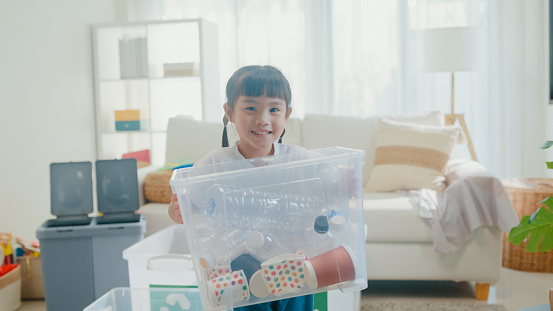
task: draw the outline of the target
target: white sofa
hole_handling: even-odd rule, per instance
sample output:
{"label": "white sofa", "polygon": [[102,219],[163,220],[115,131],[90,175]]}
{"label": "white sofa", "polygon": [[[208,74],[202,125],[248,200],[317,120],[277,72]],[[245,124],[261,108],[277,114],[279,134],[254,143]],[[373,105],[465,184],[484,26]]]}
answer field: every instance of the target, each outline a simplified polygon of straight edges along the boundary
{"label": "white sofa", "polygon": [[[494,284],[500,279],[501,256],[501,231],[495,227],[482,227],[476,230],[465,244],[455,252],[448,254],[438,253],[434,250],[432,229],[421,217],[417,208],[412,206],[408,197],[395,193],[364,193],[364,221],[367,226],[366,249],[368,280],[439,280],[472,281],[476,282],[477,298],[487,299],[487,284]],[[368,182],[375,153],[376,139],[378,131],[378,118],[374,117],[364,119],[315,115],[307,115],[302,120],[290,119],[286,127],[286,133],[283,139],[283,143],[299,145],[309,149],[337,146],[364,150],[366,154],[363,170],[363,181],[365,186]],[[186,158],[196,161],[208,152],[221,146],[222,124],[215,124],[196,121],[186,117],[174,117],[168,122],[166,157],[167,163]],[[141,197],[141,206],[138,212],[145,215],[147,222],[147,236],[174,223],[167,216],[167,203],[148,203]],[[139,170],[139,177],[141,184],[146,175],[156,167],[147,167]],[[231,126],[228,131],[230,145],[236,140],[236,133]]]}

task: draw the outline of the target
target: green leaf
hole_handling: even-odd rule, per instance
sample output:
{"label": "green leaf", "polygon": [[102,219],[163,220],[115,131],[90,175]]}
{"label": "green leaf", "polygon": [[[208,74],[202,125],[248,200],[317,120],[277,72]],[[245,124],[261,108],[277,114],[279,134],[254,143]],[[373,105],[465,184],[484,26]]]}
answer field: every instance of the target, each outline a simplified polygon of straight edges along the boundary
{"label": "green leaf", "polygon": [[547,166],[547,169],[553,169],[553,162],[546,162],[548,161],[545,162]]}
{"label": "green leaf", "polygon": [[546,142],[538,148],[542,149],[546,149],[552,146],[553,146],[553,141],[546,141]]}
{"label": "green leaf", "polygon": [[[529,252],[537,252],[535,251],[545,252],[553,249],[553,212],[545,207],[541,207],[531,216],[525,215],[518,226],[511,229],[507,240],[515,245],[521,244],[524,240],[528,238],[528,242],[526,246],[525,250]],[[553,203],[553,199],[550,197],[540,202],[548,206]]]}

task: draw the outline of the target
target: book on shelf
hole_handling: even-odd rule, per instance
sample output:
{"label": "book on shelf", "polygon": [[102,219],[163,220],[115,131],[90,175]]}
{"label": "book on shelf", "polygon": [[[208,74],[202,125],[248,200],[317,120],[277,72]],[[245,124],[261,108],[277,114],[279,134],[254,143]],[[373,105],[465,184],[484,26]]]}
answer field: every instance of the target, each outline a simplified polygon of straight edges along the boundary
{"label": "book on shelf", "polygon": [[122,79],[147,78],[148,76],[148,59],[147,38],[124,38],[119,40],[120,67]]}

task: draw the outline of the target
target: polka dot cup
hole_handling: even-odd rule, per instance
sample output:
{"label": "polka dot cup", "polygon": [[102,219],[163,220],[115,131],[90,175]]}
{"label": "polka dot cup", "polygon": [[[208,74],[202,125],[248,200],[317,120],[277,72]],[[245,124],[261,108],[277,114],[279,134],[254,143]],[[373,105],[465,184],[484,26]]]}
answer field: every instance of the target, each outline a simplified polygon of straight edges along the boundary
{"label": "polka dot cup", "polygon": [[230,269],[231,268],[227,265],[220,265],[214,268],[210,268],[206,269],[206,276],[208,280],[210,280],[218,278],[222,276],[231,272]]}
{"label": "polka dot cup", "polygon": [[212,306],[217,307],[224,306],[230,308],[233,303],[249,300],[250,294],[248,283],[243,270],[233,271],[233,272],[221,275],[218,277],[208,281],[208,288],[209,298]]}
{"label": "polka dot cup", "polygon": [[306,279],[304,261],[305,263],[305,256],[300,253],[286,253],[274,257],[262,263],[262,274],[268,289],[269,293],[279,296],[291,293],[299,292],[304,286]]}

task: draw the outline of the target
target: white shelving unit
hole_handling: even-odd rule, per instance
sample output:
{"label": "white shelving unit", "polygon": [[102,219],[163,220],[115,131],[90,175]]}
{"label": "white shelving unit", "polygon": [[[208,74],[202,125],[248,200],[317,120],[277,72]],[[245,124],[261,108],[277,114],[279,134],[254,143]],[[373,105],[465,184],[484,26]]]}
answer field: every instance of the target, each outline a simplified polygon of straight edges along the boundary
{"label": "white shelving unit", "polygon": [[[217,120],[222,114],[222,106],[219,81],[218,32],[217,25],[202,19],[186,19],[167,21],[118,23],[92,26],[93,36],[94,76],[97,155],[98,159],[109,159],[120,158],[125,153],[149,149],[152,164],[163,165],[165,160],[166,127],[169,118],[178,115],[187,115],[199,120]],[[115,110],[140,110],[140,118],[142,122],[138,130],[116,130]],[[182,69],[170,71],[169,66],[176,66]]]}

